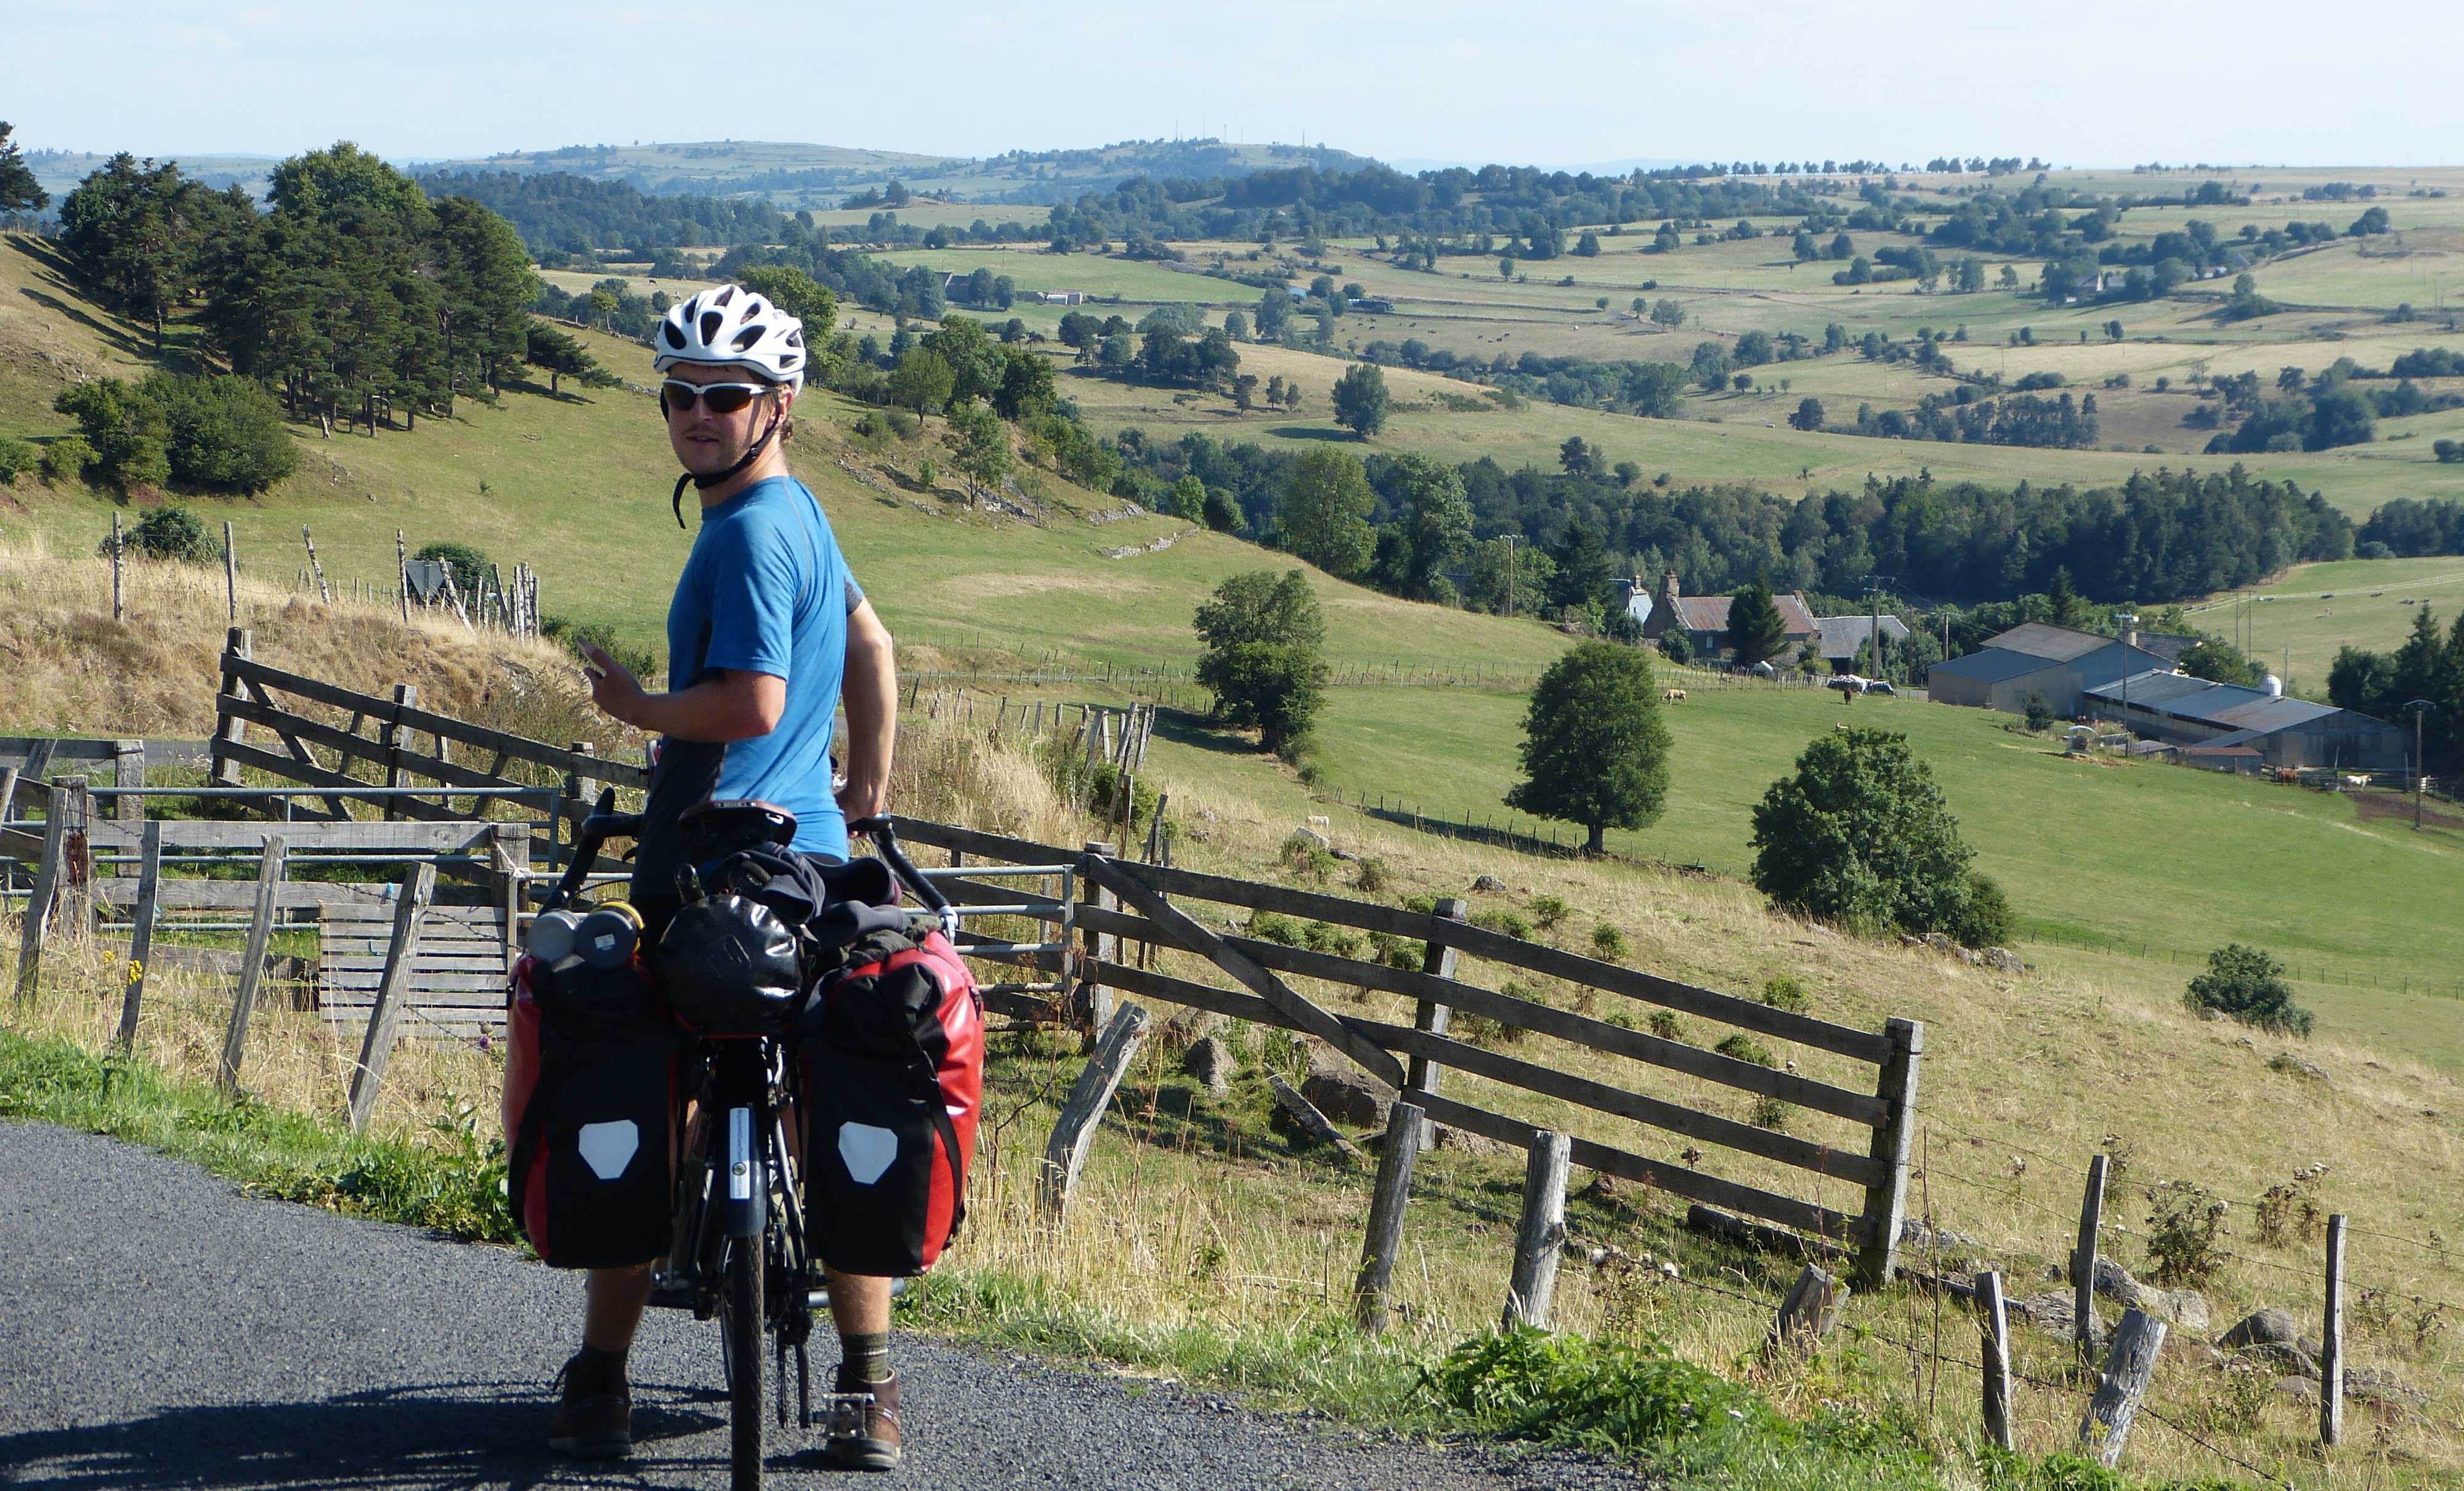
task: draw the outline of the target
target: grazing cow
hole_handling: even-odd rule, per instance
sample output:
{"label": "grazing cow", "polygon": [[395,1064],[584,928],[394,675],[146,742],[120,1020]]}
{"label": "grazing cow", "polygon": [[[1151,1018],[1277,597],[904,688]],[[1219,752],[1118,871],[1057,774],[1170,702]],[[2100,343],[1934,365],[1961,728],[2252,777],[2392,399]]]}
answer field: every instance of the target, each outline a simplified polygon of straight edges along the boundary
{"label": "grazing cow", "polygon": [[1675,704],[1685,702],[1687,696],[1685,691],[1682,689],[1669,689],[1664,691],[1661,696],[1662,702]]}

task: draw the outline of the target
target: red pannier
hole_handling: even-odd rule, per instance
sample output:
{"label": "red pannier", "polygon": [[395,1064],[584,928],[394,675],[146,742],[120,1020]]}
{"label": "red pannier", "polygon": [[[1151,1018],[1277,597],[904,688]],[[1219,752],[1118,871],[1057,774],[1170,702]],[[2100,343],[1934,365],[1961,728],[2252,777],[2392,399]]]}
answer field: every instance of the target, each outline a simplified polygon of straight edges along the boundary
{"label": "red pannier", "polygon": [[638,957],[618,969],[601,970],[570,957],[554,968],[527,956],[517,964],[508,1009],[508,1060],[502,1109],[508,1147],[508,1190],[516,1220],[542,1261],[558,1268],[623,1267],[648,1262],[669,1251],[676,1100],[675,1036],[660,1010],[648,971]]}
{"label": "red pannier", "polygon": [[861,1276],[910,1276],[930,1268],[960,1224],[981,1099],[983,1035],[980,1001],[973,978],[945,937],[936,930],[918,942],[895,933],[875,933],[850,948],[845,968],[825,981],[802,1020],[802,1069],[806,1129],[806,1227],[815,1253],[835,1271]]}

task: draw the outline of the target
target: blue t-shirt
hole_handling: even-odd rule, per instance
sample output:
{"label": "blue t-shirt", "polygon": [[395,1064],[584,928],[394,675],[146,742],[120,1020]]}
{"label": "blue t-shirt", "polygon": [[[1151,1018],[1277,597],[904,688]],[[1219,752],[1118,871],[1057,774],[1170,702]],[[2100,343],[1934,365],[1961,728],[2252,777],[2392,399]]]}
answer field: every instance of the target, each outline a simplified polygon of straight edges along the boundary
{"label": "blue t-shirt", "polygon": [[760,799],[794,812],[798,821],[794,848],[842,860],[848,853],[844,818],[834,799],[829,750],[844,674],[847,619],[863,599],[819,503],[803,482],[783,475],[764,480],[707,511],[673,596],[668,621],[671,691],[691,687],[715,669],[759,672],[785,680],[785,703],[779,724],[769,735],[721,744],[666,738],[654,774],[636,877],[645,888],[669,889],[679,856],[672,835],[676,814],[707,799]]}

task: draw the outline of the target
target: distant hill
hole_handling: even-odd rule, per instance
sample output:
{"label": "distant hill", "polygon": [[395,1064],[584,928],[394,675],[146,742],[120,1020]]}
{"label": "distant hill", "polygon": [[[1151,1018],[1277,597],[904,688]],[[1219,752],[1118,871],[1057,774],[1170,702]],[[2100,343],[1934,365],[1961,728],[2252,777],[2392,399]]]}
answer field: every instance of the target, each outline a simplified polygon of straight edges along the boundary
{"label": "distant hill", "polygon": [[[271,170],[281,158],[257,155],[187,154],[172,152],[156,158],[178,161],[185,175],[218,190],[236,184],[262,200]],[[53,149],[28,149],[25,159],[43,188],[57,202],[93,172],[102,167],[110,157],[104,153]]]}
{"label": "distant hill", "polygon": [[565,146],[560,149],[419,163],[423,171],[484,171],[521,174],[564,173],[597,181],[625,183],[645,193],[759,193],[783,208],[827,208],[895,179],[916,194],[957,196],[972,202],[1043,205],[1113,187],[1133,178],[1199,179],[1305,164],[1356,168],[1369,159],[1328,147],[1200,140],[1124,142],[1096,148],[1012,152],[985,159],[954,158],[806,143],[737,141]]}

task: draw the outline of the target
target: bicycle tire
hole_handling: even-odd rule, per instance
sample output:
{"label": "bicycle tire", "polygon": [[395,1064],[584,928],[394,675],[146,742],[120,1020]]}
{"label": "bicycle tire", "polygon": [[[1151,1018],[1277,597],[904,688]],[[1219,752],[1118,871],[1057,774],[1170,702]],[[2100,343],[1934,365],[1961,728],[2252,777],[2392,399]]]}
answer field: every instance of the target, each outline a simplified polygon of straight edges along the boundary
{"label": "bicycle tire", "polygon": [[720,1314],[730,1406],[732,1491],[761,1491],[763,1422],[763,1259],[760,1239],[737,1239],[731,1241],[723,1270]]}

